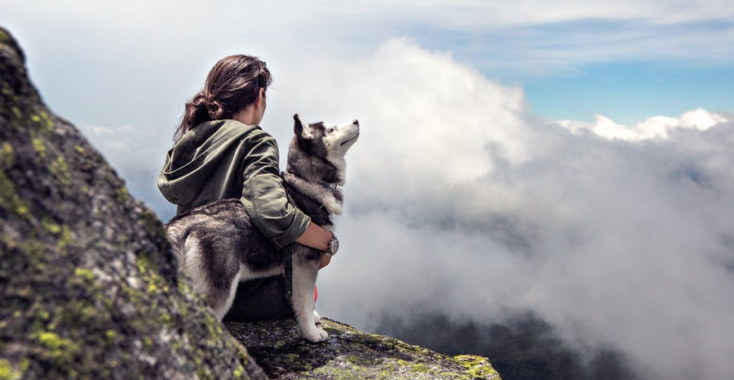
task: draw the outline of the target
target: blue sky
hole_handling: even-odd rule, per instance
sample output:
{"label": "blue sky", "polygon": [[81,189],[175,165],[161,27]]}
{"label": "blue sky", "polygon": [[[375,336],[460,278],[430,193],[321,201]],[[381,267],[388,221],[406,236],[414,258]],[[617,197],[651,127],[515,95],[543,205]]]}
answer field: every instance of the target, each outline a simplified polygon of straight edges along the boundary
{"label": "blue sky", "polygon": [[[461,31],[430,28],[425,25],[399,28],[428,48],[452,51],[458,60],[473,65],[488,77],[524,87],[529,104],[539,116],[557,119],[591,120],[594,114],[602,114],[627,125],[632,125],[654,115],[678,115],[695,108],[732,112],[734,108],[734,97],[731,90],[734,80],[734,51],[726,46],[712,45],[706,39],[711,38],[724,43],[734,27],[734,19],[725,17],[702,21],[656,24],[655,18],[625,19],[616,20],[600,18],[557,21],[545,24],[513,26],[498,29]],[[684,41],[697,34],[698,40]],[[698,44],[709,49],[690,48]],[[681,40],[680,46],[675,43],[676,38]]]}
{"label": "blue sky", "polygon": [[632,125],[652,115],[678,115],[693,108],[703,108],[714,111],[724,111],[731,112],[734,107],[734,97],[731,90],[734,86],[734,66],[707,66],[638,62],[617,62],[619,63],[596,64],[581,66],[576,74],[565,76],[556,76],[526,79],[521,82],[530,104],[539,115],[556,119],[590,120],[595,113],[609,116],[623,124]]}
{"label": "blue sky", "polygon": [[171,1],[0,1],[0,24],[8,28],[25,48],[31,77],[51,110],[78,126],[125,180],[132,193],[167,220],[175,211],[159,194],[154,184],[185,102],[201,88],[207,72],[221,56],[245,52],[266,59],[274,77],[262,126],[280,142],[282,155],[292,135],[292,114],[338,124],[358,118],[363,132],[348,156],[345,214],[336,220],[343,251],[319,277],[320,313],[369,330],[383,313],[406,314],[413,310],[442,313],[456,319],[499,322],[519,313],[532,312],[553,326],[569,344],[588,350],[599,346],[620,350],[651,378],[728,380],[734,372],[734,303],[734,215],[734,40],[734,9],[728,0],[632,0],[600,3],[580,0],[449,1],[317,1],[283,2],[214,1],[203,4]]}

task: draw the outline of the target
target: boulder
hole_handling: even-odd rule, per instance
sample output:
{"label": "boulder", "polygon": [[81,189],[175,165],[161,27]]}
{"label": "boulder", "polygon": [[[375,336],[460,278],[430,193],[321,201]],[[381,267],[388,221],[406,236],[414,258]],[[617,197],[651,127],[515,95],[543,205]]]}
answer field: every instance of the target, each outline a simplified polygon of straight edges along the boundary
{"label": "boulder", "polygon": [[180,275],[160,221],[148,208],[130,196],[122,180],[73,125],[53,114],[44,104],[28,78],[22,50],[7,30],[0,29],[0,302],[0,379],[186,379],[207,378],[230,379],[262,379],[267,378],[239,342],[234,339],[190,291],[187,281]]}

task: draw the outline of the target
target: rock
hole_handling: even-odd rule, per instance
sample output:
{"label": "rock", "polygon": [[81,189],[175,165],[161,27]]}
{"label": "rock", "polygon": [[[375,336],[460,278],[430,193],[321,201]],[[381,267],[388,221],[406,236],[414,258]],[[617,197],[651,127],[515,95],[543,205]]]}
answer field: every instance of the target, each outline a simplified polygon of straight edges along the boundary
{"label": "rock", "polygon": [[186,280],[182,280],[160,222],[150,210],[129,195],[124,183],[74,126],[50,112],[30,82],[26,71],[23,52],[9,33],[0,27],[0,379],[186,379],[207,378],[230,379],[262,379],[267,378],[239,342],[234,339],[190,291]]}
{"label": "rock", "polygon": [[12,36],[0,27],[0,380],[25,379],[260,379],[272,378],[299,379],[500,379],[485,358],[466,355],[453,358],[388,337],[363,333],[339,322],[321,319],[330,336],[329,341],[314,346],[298,337],[295,320],[253,323],[228,323],[226,329],[191,290],[190,282],[177,266],[160,221],[149,209],[129,194],[122,180],[72,124],[51,113],[27,76],[24,54]]}
{"label": "rock", "polygon": [[284,379],[413,379],[501,379],[486,358],[470,355],[451,357],[417,346],[407,344],[394,338],[361,332],[347,325],[322,317],[323,328],[331,335],[327,341],[319,344],[312,344],[299,337],[296,322],[292,320],[254,323],[227,322],[226,326],[233,335],[248,347],[250,353],[270,377]]}

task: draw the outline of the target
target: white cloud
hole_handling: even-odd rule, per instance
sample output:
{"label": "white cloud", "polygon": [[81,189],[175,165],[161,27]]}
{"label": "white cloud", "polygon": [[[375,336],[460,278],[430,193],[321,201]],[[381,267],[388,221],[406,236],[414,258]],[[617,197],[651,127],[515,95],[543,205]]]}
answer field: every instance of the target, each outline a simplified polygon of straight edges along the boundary
{"label": "white cloud", "polygon": [[102,154],[105,158],[126,182],[126,185],[135,197],[144,201],[148,205],[160,213],[161,218],[166,220],[172,216],[171,206],[160,195],[156,186],[157,177],[163,165],[166,151],[171,143],[172,128],[151,128],[139,127],[126,124],[118,126],[79,125],[79,129],[84,135]]}
{"label": "white cloud", "polygon": [[659,116],[651,117],[632,128],[615,123],[612,119],[596,114],[594,123],[589,123],[566,120],[557,121],[557,124],[575,134],[591,133],[603,138],[611,140],[638,141],[650,140],[669,139],[671,134],[677,129],[692,129],[700,131],[705,131],[717,125],[732,121],[727,114],[719,113],[711,113],[703,109],[697,109],[683,114],[678,118]]}
{"label": "white cloud", "polygon": [[[290,96],[281,100],[273,113],[296,109],[307,119],[337,123],[357,117],[363,127],[360,141],[350,150],[345,215],[336,222],[344,250],[320,278],[321,306],[323,313],[368,328],[373,315],[388,310],[395,312],[419,307],[483,321],[501,319],[513,310],[533,310],[562,331],[569,340],[587,345],[610,344],[631,356],[634,361],[662,378],[726,379],[734,369],[727,358],[734,354],[732,319],[734,315],[734,273],[721,264],[734,262],[731,242],[734,219],[727,210],[734,208],[734,158],[729,153],[734,146],[734,127],[729,116],[696,109],[677,118],[651,118],[631,129],[601,117],[593,124],[539,121],[527,113],[521,89],[494,83],[443,53],[426,51],[407,39],[388,40],[371,56],[358,60],[314,59],[286,69],[279,88]],[[291,125],[285,119],[269,120],[270,125]],[[281,137],[290,134],[289,127],[275,130]]]}

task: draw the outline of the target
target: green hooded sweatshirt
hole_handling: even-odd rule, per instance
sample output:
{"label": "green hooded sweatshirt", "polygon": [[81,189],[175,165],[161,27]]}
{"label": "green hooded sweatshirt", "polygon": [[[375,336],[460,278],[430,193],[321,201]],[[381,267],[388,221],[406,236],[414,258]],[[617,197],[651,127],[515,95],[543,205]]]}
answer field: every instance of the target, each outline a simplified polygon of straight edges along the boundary
{"label": "green hooded sweatshirt", "polygon": [[177,215],[217,200],[229,198],[239,198],[256,227],[279,249],[291,244],[303,233],[310,222],[310,218],[288,202],[279,171],[279,153],[275,139],[258,126],[246,125],[234,120],[218,120],[201,123],[188,132],[168,151],[166,161],[157,181],[159,190],[167,200],[177,205]]}

